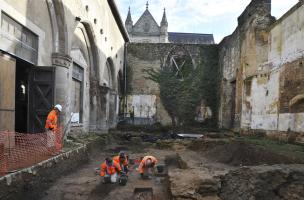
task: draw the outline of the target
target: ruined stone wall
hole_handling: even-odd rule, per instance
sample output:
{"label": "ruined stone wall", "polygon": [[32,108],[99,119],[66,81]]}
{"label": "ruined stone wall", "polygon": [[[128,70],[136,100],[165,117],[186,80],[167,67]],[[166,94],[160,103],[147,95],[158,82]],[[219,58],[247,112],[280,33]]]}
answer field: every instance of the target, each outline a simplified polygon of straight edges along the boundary
{"label": "ruined stone wall", "polygon": [[221,70],[222,75],[221,84],[221,100],[219,114],[219,126],[222,128],[231,128],[235,126],[238,126],[239,122],[239,115],[236,114],[241,112],[239,111],[235,111],[236,99],[236,77],[239,67],[240,59],[239,34],[239,30],[236,30],[232,35],[225,38],[221,43],[219,47],[219,66]]}
{"label": "ruined stone wall", "polygon": [[[220,45],[220,64],[222,72],[222,87],[220,116],[221,126],[225,128],[233,128],[239,127],[244,130],[261,130],[271,133],[278,131],[285,131],[289,130],[299,132],[303,132],[304,128],[303,119],[303,86],[302,82],[303,78],[303,57],[304,53],[303,44],[304,33],[303,29],[304,19],[303,13],[304,9],[301,1],[287,12],[284,16],[276,21],[270,15],[269,5],[270,1],[262,0],[253,0],[243,13],[239,18],[239,24],[234,33],[223,40]],[[227,119],[234,111],[234,105],[235,109],[234,118]],[[236,104],[228,105],[233,101],[234,95],[236,96],[235,103]],[[234,85],[230,84],[235,81],[235,93],[234,90]],[[238,116],[240,116],[240,120],[238,122]]]}
{"label": "ruined stone wall", "polygon": [[219,61],[222,73],[220,113],[219,117],[220,121],[220,126],[223,128],[233,128],[237,129],[250,126],[251,114],[251,100],[250,93],[246,88],[251,86],[251,78],[257,75],[258,66],[267,60],[268,38],[267,28],[274,21],[270,14],[270,0],[253,0],[238,19],[238,26],[232,35],[226,37],[220,44],[219,54],[220,56]]}
{"label": "ruined stone wall", "polygon": [[[153,44],[151,43],[129,43],[127,49],[127,61],[129,70],[128,71],[127,77],[131,77],[129,81],[129,89],[128,93],[131,95],[156,95],[156,121],[165,124],[171,124],[171,120],[164,108],[161,102],[160,97],[160,93],[159,89],[158,84],[151,80],[144,78],[148,75],[142,71],[151,68],[160,69],[161,65],[165,62],[168,56],[173,50],[177,48],[181,48],[188,52],[192,60],[194,67],[198,67],[204,63],[208,66],[212,66],[212,61],[218,61],[217,49],[217,45],[184,45],[164,43]],[[216,86],[217,83],[217,78],[219,77],[217,65],[208,72],[211,77],[214,77],[214,82]],[[217,97],[219,91],[215,90],[209,95]],[[217,104],[212,109],[212,113],[216,115],[217,111]],[[216,97],[214,101],[218,100]],[[216,52],[214,56],[214,52]]]}

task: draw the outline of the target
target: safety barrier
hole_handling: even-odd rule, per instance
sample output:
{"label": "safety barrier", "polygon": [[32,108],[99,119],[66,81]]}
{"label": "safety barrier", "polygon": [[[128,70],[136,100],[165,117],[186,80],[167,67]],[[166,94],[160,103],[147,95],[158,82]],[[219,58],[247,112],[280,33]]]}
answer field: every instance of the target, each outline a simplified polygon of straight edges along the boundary
{"label": "safety barrier", "polygon": [[55,132],[49,131],[44,133],[32,134],[27,134],[14,132],[10,132],[6,131],[0,132],[0,176],[4,175],[11,172],[34,165],[55,155],[59,153],[62,148],[62,130],[58,130]]}

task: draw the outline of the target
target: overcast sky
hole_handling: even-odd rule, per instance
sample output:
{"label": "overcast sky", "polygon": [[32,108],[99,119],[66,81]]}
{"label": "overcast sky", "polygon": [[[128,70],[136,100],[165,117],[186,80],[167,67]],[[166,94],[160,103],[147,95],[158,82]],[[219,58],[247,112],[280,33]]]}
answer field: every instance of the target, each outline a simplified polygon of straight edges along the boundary
{"label": "overcast sky", "polygon": [[[213,33],[215,38],[216,44],[220,42],[224,36],[231,34],[237,26],[237,18],[247,6],[251,0],[149,0],[149,10],[159,24],[160,23],[164,6],[166,9],[167,17],[169,25],[169,32],[182,32],[205,33]],[[146,7],[146,0],[115,0],[118,6],[123,20],[126,19],[129,5],[131,7],[131,11],[133,22],[134,24],[144,11]],[[299,1],[297,0],[272,0],[272,15],[279,18]]]}

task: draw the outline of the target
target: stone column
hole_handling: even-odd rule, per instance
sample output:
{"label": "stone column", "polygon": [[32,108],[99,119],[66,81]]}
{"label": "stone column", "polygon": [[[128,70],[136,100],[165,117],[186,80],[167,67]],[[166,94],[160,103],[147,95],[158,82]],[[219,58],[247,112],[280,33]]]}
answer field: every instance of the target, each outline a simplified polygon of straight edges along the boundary
{"label": "stone column", "polygon": [[71,80],[70,68],[72,65],[72,59],[69,55],[65,55],[57,53],[53,53],[52,56],[52,65],[56,67],[55,74],[55,104],[59,104],[63,106],[63,110],[60,116],[60,121],[62,128],[66,125],[70,118],[71,111],[70,110],[70,78]]}

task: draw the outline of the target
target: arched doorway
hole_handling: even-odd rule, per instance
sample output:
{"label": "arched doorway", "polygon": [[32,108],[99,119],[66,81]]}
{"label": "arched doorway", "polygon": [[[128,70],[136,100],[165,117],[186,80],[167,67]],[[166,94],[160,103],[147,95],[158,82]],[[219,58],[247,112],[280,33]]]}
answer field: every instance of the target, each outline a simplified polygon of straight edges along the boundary
{"label": "arched doorway", "polygon": [[97,115],[98,101],[96,98],[97,94],[98,82],[95,80],[98,80],[97,57],[97,51],[94,47],[92,37],[93,33],[91,28],[89,24],[84,23],[80,23],[77,27],[74,32],[72,41],[70,54],[73,61],[72,66],[69,72],[70,74],[70,95],[69,101],[71,120],[71,126],[80,128],[79,127],[85,131],[95,130],[97,125]]}
{"label": "arched doorway", "polygon": [[106,64],[104,69],[103,78],[103,89],[101,103],[101,107],[103,111],[105,111],[103,115],[102,113],[103,122],[105,123],[103,123],[106,128],[111,128],[115,126],[116,126],[118,110],[117,107],[118,102],[117,87],[117,83],[115,74],[115,69],[113,60],[109,57],[106,61]]}

